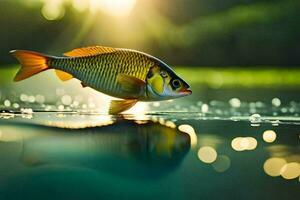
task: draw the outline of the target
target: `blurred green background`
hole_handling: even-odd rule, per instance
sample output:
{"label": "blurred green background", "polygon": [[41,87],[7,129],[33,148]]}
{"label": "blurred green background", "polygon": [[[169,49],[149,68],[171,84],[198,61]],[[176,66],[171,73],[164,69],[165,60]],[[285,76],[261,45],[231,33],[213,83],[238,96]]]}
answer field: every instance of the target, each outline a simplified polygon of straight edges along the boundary
{"label": "blurred green background", "polygon": [[300,62],[300,1],[296,0],[213,0],[207,1],[201,0],[71,0],[0,0],[0,22],[1,26],[0,37],[0,65],[5,65],[17,62],[7,53],[13,49],[25,49],[39,51],[60,56],[64,52],[77,47],[93,45],[99,45],[137,49],[151,54],[162,59],[171,65],[198,66],[255,66],[259,65],[278,66],[297,66]]}

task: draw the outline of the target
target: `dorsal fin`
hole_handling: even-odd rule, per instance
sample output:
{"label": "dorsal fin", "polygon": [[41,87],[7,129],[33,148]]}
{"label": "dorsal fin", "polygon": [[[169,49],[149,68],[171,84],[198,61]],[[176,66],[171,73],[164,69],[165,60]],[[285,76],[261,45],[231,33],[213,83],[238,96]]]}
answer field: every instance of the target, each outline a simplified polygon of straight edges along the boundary
{"label": "dorsal fin", "polygon": [[59,70],[55,70],[57,76],[60,80],[65,81],[72,79],[74,77],[72,75],[66,72]]}
{"label": "dorsal fin", "polygon": [[101,54],[110,53],[117,51],[117,49],[116,48],[100,46],[94,46],[90,47],[86,47],[74,49],[70,51],[63,54],[64,55],[69,57],[73,57],[90,56],[97,55]]}

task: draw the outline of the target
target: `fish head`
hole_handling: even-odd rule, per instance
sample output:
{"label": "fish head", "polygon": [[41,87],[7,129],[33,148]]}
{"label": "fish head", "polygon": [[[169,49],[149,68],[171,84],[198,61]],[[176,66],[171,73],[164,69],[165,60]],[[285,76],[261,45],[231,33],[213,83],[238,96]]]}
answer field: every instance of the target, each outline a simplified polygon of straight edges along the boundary
{"label": "fish head", "polygon": [[192,92],[188,83],[187,83],[181,78],[167,65],[164,63],[160,62],[149,69],[146,80],[147,86],[147,92],[149,97],[154,99],[157,100],[164,100],[177,98],[185,96],[192,94]]}

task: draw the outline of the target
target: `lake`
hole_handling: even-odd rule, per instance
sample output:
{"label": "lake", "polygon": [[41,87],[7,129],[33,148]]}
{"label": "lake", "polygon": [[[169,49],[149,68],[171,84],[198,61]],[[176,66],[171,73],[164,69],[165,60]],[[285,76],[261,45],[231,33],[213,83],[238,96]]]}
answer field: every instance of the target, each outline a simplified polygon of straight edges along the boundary
{"label": "lake", "polygon": [[62,82],[57,79],[52,71],[46,72],[21,82],[11,83],[17,67],[3,67],[0,71],[0,160],[0,199],[159,199],[296,199],[300,194],[300,77],[300,70],[296,68],[261,67],[247,68],[234,67],[226,68],[217,67],[207,68],[178,67],[174,69],[191,85],[194,94],[184,98],[162,102],[140,103],[124,114],[116,115],[106,115],[110,98],[89,88],[82,88],[77,80]]}

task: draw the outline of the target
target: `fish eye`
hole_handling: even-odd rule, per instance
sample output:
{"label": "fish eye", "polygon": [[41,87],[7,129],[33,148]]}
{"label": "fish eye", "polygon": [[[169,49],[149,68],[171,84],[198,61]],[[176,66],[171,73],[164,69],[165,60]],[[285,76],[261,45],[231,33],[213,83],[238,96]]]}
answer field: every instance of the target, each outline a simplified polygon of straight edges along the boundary
{"label": "fish eye", "polygon": [[160,75],[164,78],[167,78],[168,76],[167,72],[165,71],[161,71]]}
{"label": "fish eye", "polygon": [[176,79],[175,79],[173,80],[172,81],[172,86],[177,89],[178,88],[182,85],[181,84],[180,80]]}

